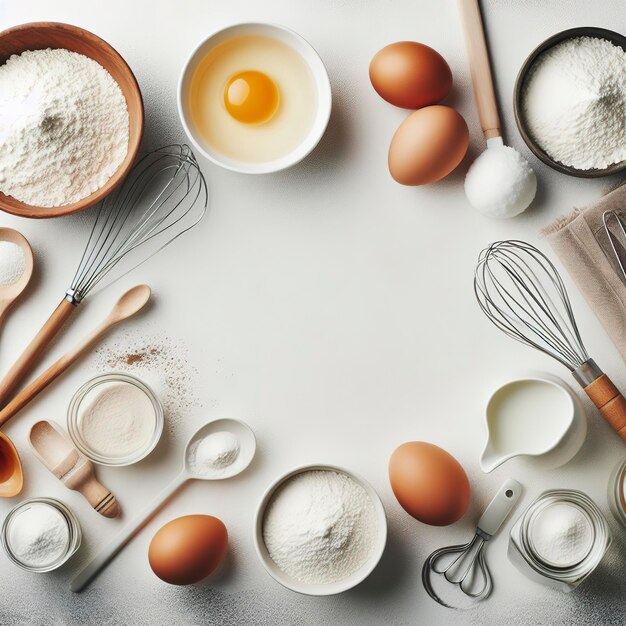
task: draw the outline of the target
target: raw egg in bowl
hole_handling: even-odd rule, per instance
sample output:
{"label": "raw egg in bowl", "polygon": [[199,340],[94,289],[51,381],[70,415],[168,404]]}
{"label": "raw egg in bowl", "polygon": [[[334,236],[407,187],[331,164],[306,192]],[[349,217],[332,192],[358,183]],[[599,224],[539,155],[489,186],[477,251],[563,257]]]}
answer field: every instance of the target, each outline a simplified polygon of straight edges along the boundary
{"label": "raw egg in bowl", "polygon": [[331,90],[327,72],[318,54],[302,37],[285,27],[262,23],[246,23],[228,27],[211,35],[195,48],[182,70],[178,92],[178,108],[182,124],[190,140],[205,157],[224,168],[243,173],[257,174],[274,172],[290,167],[308,155],[319,142],[327,126],[331,110]]}

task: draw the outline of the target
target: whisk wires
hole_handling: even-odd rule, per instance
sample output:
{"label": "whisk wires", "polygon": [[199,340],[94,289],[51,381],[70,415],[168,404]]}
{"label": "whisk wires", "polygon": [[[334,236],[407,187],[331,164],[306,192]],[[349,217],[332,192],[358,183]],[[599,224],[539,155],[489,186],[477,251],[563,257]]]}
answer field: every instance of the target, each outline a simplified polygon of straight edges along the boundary
{"label": "whisk wires", "polygon": [[508,240],[493,243],[480,253],[475,274],[474,287],[477,300],[481,308],[491,322],[507,335],[518,341],[531,346],[553,357],[573,372],[589,359],[575,320],[570,300],[561,277],[553,264],[545,255],[532,245],[519,240]]}
{"label": "whisk wires", "polygon": [[147,153],[136,163],[123,183],[101,202],[95,222],[70,288],[74,299],[80,301],[107,276],[112,279],[111,272],[117,267],[115,281],[154,255],[197,224],[205,214],[208,204],[208,188],[195,157],[187,145],[171,145]]}

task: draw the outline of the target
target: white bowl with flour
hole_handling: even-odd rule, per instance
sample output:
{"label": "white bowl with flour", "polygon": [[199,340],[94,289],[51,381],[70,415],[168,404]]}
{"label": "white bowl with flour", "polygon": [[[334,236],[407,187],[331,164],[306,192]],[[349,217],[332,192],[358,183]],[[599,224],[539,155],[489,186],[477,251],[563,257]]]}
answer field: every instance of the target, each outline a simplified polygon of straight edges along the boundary
{"label": "white bowl with flour", "polygon": [[384,551],[387,537],[387,520],[381,500],[371,485],[362,478],[342,468],[331,465],[305,465],[296,468],[277,478],[265,492],[258,507],[255,519],[254,538],[256,552],[268,573],[278,582],[288,589],[307,595],[318,596],[334,595],[351,589],[367,578],[377,565]]}
{"label": "white bowl with flour", "polygon": [[626,169],[626,129],[623,122],[623,112],[626,105],[626,37],[610,30],[593,27],[579,27],[560,32],[547,39],[531,52],[520,70],[516,81],[514,97],[514,112],[519,131],[530,150],[542,161],[557,171],[576,177],[593,178],[611,175]]}

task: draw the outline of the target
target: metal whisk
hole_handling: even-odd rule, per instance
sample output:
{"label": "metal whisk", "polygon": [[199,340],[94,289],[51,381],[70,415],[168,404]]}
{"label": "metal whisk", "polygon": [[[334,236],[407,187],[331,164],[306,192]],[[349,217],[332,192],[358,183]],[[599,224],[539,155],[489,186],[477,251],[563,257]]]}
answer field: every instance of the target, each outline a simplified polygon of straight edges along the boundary
{"label": "metal whisk", "polygon": [[439,548],[427,557],[422,570],[422,581],[425,589],[432,598],[444,606],[451,608],[460,608],[442,599],[433,586],[432,574],[442,575],[448,583],[458,586],[463,593],[474,601],[479,601],[488,597],[493,589],[493,580],[484,555],[484,546],[495,535],[514,507],[522,493],[522,486],[515,480],[507,479],[496,494],[479,520],[474,537],[465,544]]}
{"label": "metal whisk", "polygon": [[626,400],[611,381],[589,356],[581,338],[565,286],[557,270],[550,260],[534,246],[523,241],[509,240],[494,243],[480,253],[475,273],[474,288],[479,305],[490,321],[508,336],[545,353],[558,361],[570,370],[573,376],[617,433],[626,441]]}
{"label": "metal whisk", "polygon": [[110,284],[151,257],[198,223],[206,212],[208,201],[208,189],[195,157],[187,145],[170,145],[147,153],[137,161],[124,181],[99,204],[95,222],[72,283],[58,307],[7,374],[0,384],[0,408],[4,406],[17,386],[35,363],[45,348],[81,302],[97,285]]}
{"label": "metal whisk", "polygon": [[618,274],[623,281],[626,282],[626,218],[616,211],[610,210],[603,213],[603,221],[605,230],[611,249],[613,256],[609,258],[613,263]]}

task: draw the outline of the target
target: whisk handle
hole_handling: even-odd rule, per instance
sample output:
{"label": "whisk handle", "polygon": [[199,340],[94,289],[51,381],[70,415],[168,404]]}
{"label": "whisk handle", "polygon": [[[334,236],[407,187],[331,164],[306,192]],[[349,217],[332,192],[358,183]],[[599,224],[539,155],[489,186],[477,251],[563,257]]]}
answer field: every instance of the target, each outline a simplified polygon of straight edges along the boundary
{"label": "whisk handle", "polygon": [[606,374],[602,374],[601,376],[589,384],[584,389],[588,396],[599,410],[604,418],[626,443],[626,399],[616,387]]}
{"label": "whisk handle", "polygon": [[[77,305],[64,298],[56,309],[5,376],[0,383],[0,407],[4,407],[10,399],[13,392],[40,359],[45,349],[75,310]],[[1,427],[6,420],[0,420]]]}

